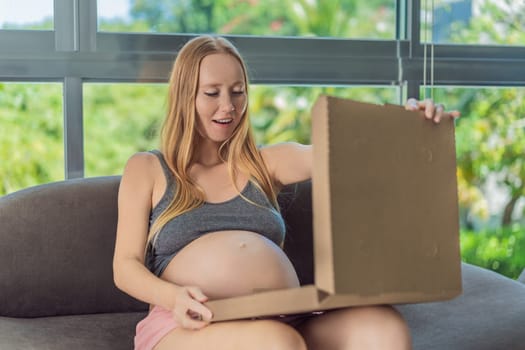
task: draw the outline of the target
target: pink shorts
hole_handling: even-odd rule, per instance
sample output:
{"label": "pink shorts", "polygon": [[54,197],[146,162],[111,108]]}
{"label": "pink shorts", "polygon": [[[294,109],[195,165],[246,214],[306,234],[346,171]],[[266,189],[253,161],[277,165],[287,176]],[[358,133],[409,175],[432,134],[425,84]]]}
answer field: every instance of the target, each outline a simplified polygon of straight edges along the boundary
{"label": "pink shorts", "polygon": [[[137,324],[136,329],[136,334],[134,340],[134,350],[152,350],[160,341],[164,337],[171,331],[179,327],[179,325],[175,320],[171,312],[158,306],[154,306],[146,317]],[[283,322],[293,327],[296,327],[305,321],[324,312],[313,312],[311,313],[307,313],[295,315],[263,317],[253,319],[271,319]]]}
{"label": "pink shorts", "polygon": [[171,312],[158,306],[154,306],[146,317],[139,322],[136,327],[136,334],[134,340],[134,350],[152,350],[160,341],[164,337],[171,331],[180,326],[175,320]]}

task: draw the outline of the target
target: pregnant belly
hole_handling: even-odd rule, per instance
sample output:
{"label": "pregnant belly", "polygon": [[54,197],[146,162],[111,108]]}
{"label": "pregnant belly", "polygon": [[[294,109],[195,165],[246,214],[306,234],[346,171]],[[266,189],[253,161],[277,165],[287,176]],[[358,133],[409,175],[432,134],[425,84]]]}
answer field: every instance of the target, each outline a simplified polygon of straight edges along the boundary
{"label": "pregnant belly", "polygon": [[222,231],[206,234],[190,243],[175,256],[163,273],[162,278],[178,285],[199,286],[210,299],[216,299],[251,294],[260,290],[291,288],[299,286],[299,282],[295,271],[290,261],[281,249],[270,240],[256,233],[245,231]]}

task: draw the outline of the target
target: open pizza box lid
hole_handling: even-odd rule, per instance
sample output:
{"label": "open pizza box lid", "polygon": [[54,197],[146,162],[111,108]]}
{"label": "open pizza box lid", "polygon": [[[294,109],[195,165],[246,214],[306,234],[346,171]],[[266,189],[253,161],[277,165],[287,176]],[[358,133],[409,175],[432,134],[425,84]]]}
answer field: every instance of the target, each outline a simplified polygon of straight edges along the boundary
{"label": "open pizza box lid", "polygon": [[408,111],[398,105],[377,105],[321,95],[312,108],[312,138],[314,161],[312,183],[315,284],[295,288],[260,292],[249,295],[211,301],[206,303],[214,315],[213,321],[217,321],[305,313],[359,305],[415,303],[450,299],[462,293],[454,127],[454,120],[448,119],[436,124],[425,119],[420,112]]}

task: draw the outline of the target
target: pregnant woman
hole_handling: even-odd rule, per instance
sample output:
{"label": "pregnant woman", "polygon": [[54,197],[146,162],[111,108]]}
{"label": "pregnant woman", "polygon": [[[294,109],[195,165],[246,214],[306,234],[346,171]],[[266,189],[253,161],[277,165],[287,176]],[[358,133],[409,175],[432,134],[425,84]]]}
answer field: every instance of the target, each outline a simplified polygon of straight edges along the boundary
{"label": "pregnant woman", "polygon": [[[244,62],[234,46],[223,37],[201,36],[189,41],[178,53],[170,78],[167,115],[162,128],[160,150],[135,154],[129,160],[124,170],[119,191],[119,214],[114,261],[115,284],[126,293],[151,305],[149,313],[136,327],[135,349],[220,350],[277,349],[288,350],[410,349],[410,338],[406,323],[391,306],[375,306],[343,309],[293,320],[285,319],[248,320],[211,323],[212,313],[203,303],[213,299],[250,294],[259,289],[279,289],[299,286],[298,278],[290,261],[281,249],[285,234],[285,226],[275,198],[284,185],[311,178],[312,158],[311,146],[294,143],[285,143],[260,148],[256,146],[250,127],[248,108],[248,81]],[[441,105],[425,102],[410,101],[406,108],[425,110],[426,117],[437,122],[444,117],[455,117],[457,112],[446,113]]]}

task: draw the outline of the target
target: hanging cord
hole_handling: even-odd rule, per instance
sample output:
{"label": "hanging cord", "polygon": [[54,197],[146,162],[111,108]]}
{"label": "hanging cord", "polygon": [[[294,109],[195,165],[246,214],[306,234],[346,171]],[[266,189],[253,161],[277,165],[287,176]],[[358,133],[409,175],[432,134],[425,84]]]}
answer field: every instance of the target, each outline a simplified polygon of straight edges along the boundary
{"label": "hanging cord", "polygon": [[[434,0],[431,0],[431,9],[428,8],[428,0],[424,0],[424,7],[425,11],[424,22],[425,26],[423,47],[424,51],[423,58],[423,81],[424,99],[430,98],[433,99],[434,97],[434,46],[433,35],[434,13]],[[427,55],[428,47],[427,47],[429,42],[428,37],[428,33],[430,30],[430,84],[430,88],[428,88],[427,83],[427,63],[428,59]],[[428,96],[428,90],[430,90],[430,96]]]}
{"label": "hanging cord", "polygon": [[431,0],[431,30],[431,68],[430,66],[431,74],[431,79],[430,83],[431,89],[430,91],[431,95],[430,94],[431,99],[434,99],[434,48],[435,48],[433,36],[434,26],[434,15],[435,9],[434,4],[434,0]]}

